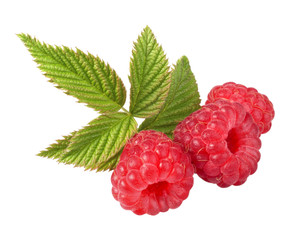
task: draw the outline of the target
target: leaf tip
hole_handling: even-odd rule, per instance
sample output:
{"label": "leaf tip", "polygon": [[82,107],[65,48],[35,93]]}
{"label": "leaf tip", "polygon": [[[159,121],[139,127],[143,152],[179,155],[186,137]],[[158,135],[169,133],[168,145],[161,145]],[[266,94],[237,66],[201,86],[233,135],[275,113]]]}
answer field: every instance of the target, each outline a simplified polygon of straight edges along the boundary
{"label": "leaf tip", "polygon": [[179,62],[183,62],[187,64],[189,64],[189,59],[184,55],[177,61]]}
{"label": "leaf tip", "polygon": [[147,25],[146,26],[143,30],[144,31],[152,32],[151,28]]}
{"label": "leaf tip", "polygon": [[27,34],[23,33],[19,33],[15,35],[23,42],[27,42],[26,41],[30,36]]}
{"label": "leaf tip", "polygon": [[40,152],[36,154],[36,156],[41,157],[47,157],[47,151],[43,150],[44,151],[40,151]]}
{"label": "leaf tip", "polygon": [[42,152],[40,152],[35,155],[41,157],[42,157]]}

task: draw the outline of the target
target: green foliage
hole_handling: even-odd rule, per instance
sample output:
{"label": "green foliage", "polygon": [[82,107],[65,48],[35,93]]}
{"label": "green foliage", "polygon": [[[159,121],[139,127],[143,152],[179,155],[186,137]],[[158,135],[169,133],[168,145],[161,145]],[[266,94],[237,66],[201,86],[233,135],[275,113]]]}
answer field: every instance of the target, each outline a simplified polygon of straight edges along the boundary
{"label": "green foliage", "polygon": [[143,118],[151,116],[159,111],[168,93],[169,86],[170,86],[168,61],[161,46],[157,42],[150,28],[146,27],[138,38],[136,43],[134,43],[134,47],[130,64],[130,74],[129,79],[131,84],[130,101],[130,111],[134,116]]}
{"label": "green foliage", "polygon": [[[115,169],[126,142],[137,132],[137,123],[133,116],[137,117],[146,118],[139,128],[139,131],[148,129],[152,129],[163,132],[172,137],[173,131],[178,123],[191,113],[200,108],[200,98],[194,76],[190,68],[189,61],[185,56],[178,60],[171,73],[163,49],[157,42],[150,28],[146,27],[135,42],[130,63],[130,73],[129,80],[131,84],[130,97],[130,107],[129,112],[123,108],[126,98],[126,90],[120,78],[112,68],[98,57],[85,53],[78,49],[74,51],[66,47],[53,46],[42,43],[28,35],[22,34],[18,35],[30,52],[38,66],[56,87],[62,89],[67,94],[74,96],[81,102],[101,113],[99,117],[90,122],[87,126],[66,136],[39,153],[38,156],[56,159],[60,162],[98,171]],[[125,112],[118,112],[121,108]]]}
{"label": "green foliage", "polygon": [[102,162],[100,163],[98,168],[97,171],[100,171],[111,170],[115,169],[119,161],[121,154],[123,150],[123,147],[115,156],[111,157],[108,161]]}
{"label": "green foliage", "polygon": [[166,133],[170,137],[172,137],[173,130],[175,129],[176,125],[191,113],[199,109],[200,107],[200,98],[195,78],[191,70],[187,57],[184,56],[178,60],[174,69],[171,74],[171,84],[170,88],[169,93],[164,104],[160,110],[157,114],[151,117],[144,120],[139,129],[139,130],[152,129]]}
{"label": "green foliage", "polygon": [[57,88],[63,89],[66,93],[75,97],[81,102],[85,103],[90,107],[102,113],[118,111],[123,105],[126,99],[126,90],[121,80],[113,69],[109,65],[104,63],[101,59],[90,54],[87,55],[78,49],[76,52],[66,47],[55,47],[41,43],[37,40],[28,35],[22,34],[18,35],[28,49],[35,60],[39,65],[39,67],[51,81],[56,84]]}
{"label": "green foliage", "polygon": [[92,121],[84,128],[66,137],[62,140],[58,140],[57,143],[53,144],[46,150],[41,152],[39,156],[47,157],[56,159],[60,162],[68,164],[73,164],[76,166],[82,166],[86,169],[97,170],[103,170],[112,169],[117,162],[124,146],[127,140],[135,134],[137,130],[137,124],[133,117],[130,114],[118,112],[120,113],[113,113],[100,116]]}
{"label": "green foliage", "polygon": [[65,152],[70,143],[71,139],[74,135],[77,132],[74,132],[67,136],[64,136],[63,139],[59,140],[57,140],[57,143],[51,144],[47,149],[42,151],[38,154],[36,155],[43,157],[51,158],[56,159],[60,159],[60,158]]}

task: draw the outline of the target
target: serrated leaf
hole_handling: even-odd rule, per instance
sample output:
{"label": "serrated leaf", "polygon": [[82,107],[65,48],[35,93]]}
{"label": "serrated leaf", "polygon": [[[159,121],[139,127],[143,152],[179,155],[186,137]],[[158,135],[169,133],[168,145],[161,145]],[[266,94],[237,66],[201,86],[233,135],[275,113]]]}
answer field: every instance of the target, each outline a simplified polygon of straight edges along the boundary
{"label": "serrated leaf", "polygon": [[178,123],[181,121],[191,113],[199,109],[200,107],[200,97],[197,86],[195,78],[191,70],[187,57],[184,56],[178,60],[171,74],[171,84],[170,88],[169,93],[165,102],[159,113],[149,118],[145,119],[139,128],[139,130],[152,129],[163,132],[172,138],[173,131]]}
{"label": "serrated leaf", "polygon": [[76,132],[74,132],[67,136],[64,136],[63,139],[57,140],[56,143],[52,144],[45,150],[44,150],[37,154],[37,156],[46,157],[48,158],[59,159],[63,154],[66,150],[70,143],[71,138],[73,137]]}
{"label": "serrated leaf", "polygon": [[60,158],[59,161],[67,164],[73,164],[76,166],[82,166],[88,169],[101,171],[100,170],[112,169],[118,161],[118,158],[127,140],[135,134],[137,130],[137,123],[131,115],[126,113],[112,113],[110,114],[102,115],[90,122],[88,126],[76,132],[65,152]]}
{"label": "serrated leaf", "polygon": [[90,54],[86,54],[78,49],[76,52],[66,47],[53,46],[42,43],[28,35],[22,34],[18,35],[38,64],[40,68],[50,80],[51,82],[55,83],[57,88],[63,89],[66,93],[75,97],[81,102],[98,111],[103,113],[110,112],[114,112],[120,109],[126,101],[126,90],[121,80],[113,69],[101,59]]}
{"label": "serrated leaf", "polygon": [[167,96],[170,83],[169,78],[169,70],[168,61],[161,46],[157,42],[150,28],[146,27],[138,38],[134,45],[134,49],[132,52],[132,56],[130,64],[130,74],[129,79],[131,84],[130,101],[130,111],[134,116],[143,118],[151,116],[157,113],[163,104],[166,97]]}

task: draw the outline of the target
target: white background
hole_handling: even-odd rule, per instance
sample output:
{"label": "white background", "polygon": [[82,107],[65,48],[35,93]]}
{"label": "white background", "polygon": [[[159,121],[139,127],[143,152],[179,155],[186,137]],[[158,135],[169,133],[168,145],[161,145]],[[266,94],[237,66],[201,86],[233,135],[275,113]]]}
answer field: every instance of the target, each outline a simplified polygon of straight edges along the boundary
{"label": "white background", "polygon": [[[15,239],[56,239],[200,239],[298,239],[297,227],[298,206],[297,188],[298,178],[297,128],[298,32],[298,1],[276,0],[224,1],[152,1],[28,1],[1,1],[0,6],[0,142],[0,239],[6,240]],[[110,172],[96,173],[60,164],[53,160],[40,158],[34,155],[51,143],[72,131],[81,128],[98,114],[52,86],[37,68],[30,54],[15,34],[25,32],[47,43],[79,48],[101,57],[115,69],[129,90],[128,75],[132,44],[146,24],[150,26],[166,53],[171,64],[183,55],[188,56],[197,81],[203,103],[212,87],[230,80],[255,88],[270,98],[274,105],[276,114],[271,131],[262,136],[261,160],[257,172],[242,186],[223,189],[203,181],[195,175],[195,183],[188,199],[177,209],[154,216],[138,216],[121,208],[111,195]]]}

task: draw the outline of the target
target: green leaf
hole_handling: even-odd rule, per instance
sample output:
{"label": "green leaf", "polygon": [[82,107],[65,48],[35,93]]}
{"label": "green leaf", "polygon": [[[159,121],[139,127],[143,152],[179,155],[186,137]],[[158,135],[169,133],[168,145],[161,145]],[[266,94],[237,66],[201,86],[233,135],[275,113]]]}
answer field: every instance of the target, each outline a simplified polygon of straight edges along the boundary
{"label": "green leaf", "polygon": [[130,101],[130,112],[137,117],[149,117],[157,113],[163,104],[168,92],[170,84],[169,77],[169,70],[168,61],[161,46],[157,42],[150,28],[146,27],[138,38],[136,43],[134,43],[134,49],[132,52],[132,56],[130,64],[130,74],[129,79],[131,84]]}
{"label": "green leaf", "polygon": [[73,137],[76,132],[74,132],[67,136],[64,136],[63,139],[59,140],[57,140],[57,143],[52,144],[45,150],[44,150],[37,154],[37,156],[45,157],[49,158],[58,159],[65,153],[65,151],[69,145],[72,137]]}
{"label": "green leaf", "polygon": [[137,124],[133,117],[130,114],[118,112],[120,113],[113,113],[99,116],[98,118],[90,122],[88,126],[76,132],[76,134],[71,138],[70,143],[66,150],[60,158],[59,161],[67,164],[73,164],[76,166],[82,166],[88,169],[94,170],[95,169],[99,171],[114,168],[118,161],[118,159],[126,142],[137,132]]}
{"label": "green leaf", "polygon": [[[71,142],[71,140],[76,133],[75,131],[68,136],[64,136],[62,140],[57,140],[57,143],[51,144],[47,149],[40,152],[37,156],[50,158],[57,159],[59,160],[65,153],[67,149]],[[101,170],[103,171],[108,170],[113,170],[116,166],[120,158],[120,156],[123,150],[123,147],[116,155],[110,158],[106,161],[104,162],[100,162],[98,167],[98,171]]]}
{"label": "green leaf", "polygon": [[119,161],[121,154],[123,150],[123,147],[115,156],[111,157],[108,161],[103,162],[102,161],[99,165],[97,169],[97,171],[102,171],[111,170],[115,169]]}
{"label": "green leaf", "polygon": [[24,34],[18,34],[19,38],[22,40],[41,69],[50,80],[51,82],[55,83],[56,87],[65,91],[65,93],[76,97],[79,101],[96,110],[103,113],[114,112],[120,109],[126,101],[126,90],[121,80],[113,69],[101,59],[90,54],[86,54],[78,49],[76,52],[66,47],[53,46],[42,43],[28,35]]}
{"label": "green leaf", "polygon": [[170,88],[169,93],[165,102],[159,113],[149,118],[145,119],[139,128],[139,130],[152,129],[163,132],[172,138],[173,131],[178,123],[190,114],[200,108],[200,96],[198,92],[198,89],[195,78],[191,70],[187,57],[184,56],[178,60],[174,69],[171,74],[171,84]]}

